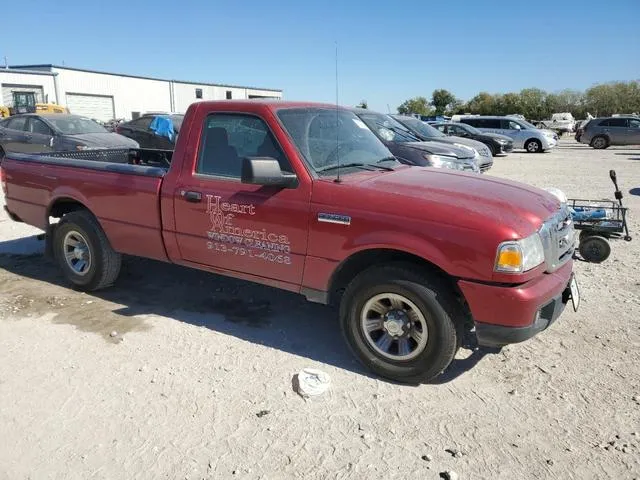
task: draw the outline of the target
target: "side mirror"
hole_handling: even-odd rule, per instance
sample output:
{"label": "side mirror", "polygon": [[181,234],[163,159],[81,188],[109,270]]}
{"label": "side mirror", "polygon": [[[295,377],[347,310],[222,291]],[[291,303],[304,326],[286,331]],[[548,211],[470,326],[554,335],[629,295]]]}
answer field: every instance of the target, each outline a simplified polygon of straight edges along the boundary
{"label": "side mirror", "polygon": [[617,181],[617,176],[615,170],[610,170],[609,173],[610,178],[615,184]]}
{"label": "side mirror", "polygon": [[282,187],[283,188],[295,188],[298,184],[297,176],[293,174],[283,173],[277,160],[271,157],[244,157],[242,165],[241,182],[247,184]]}

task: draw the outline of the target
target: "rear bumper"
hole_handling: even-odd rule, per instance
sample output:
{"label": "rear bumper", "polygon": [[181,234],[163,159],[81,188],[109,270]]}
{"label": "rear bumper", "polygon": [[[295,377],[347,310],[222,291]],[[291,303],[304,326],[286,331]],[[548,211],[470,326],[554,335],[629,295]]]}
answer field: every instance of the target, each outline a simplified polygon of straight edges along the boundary
{"label": "rear bumper", "polygon": [[13,221],[22,223],[22,220],[16,215],[10,211],[6,205],[4,206],[4,210],[10,218]]}
{"label": "rear bumper", "polygon": [[505,286],[477,283],[469,281],[459,281],[459,286],[470,308],[475,324],[478,343],[483,346],[498,346],[525,341],[549,327],[561,315],[570,296],[569,284],[572,277],[572,262],[570,261],[556,272],[543,275],[523,284],[515,286]]}

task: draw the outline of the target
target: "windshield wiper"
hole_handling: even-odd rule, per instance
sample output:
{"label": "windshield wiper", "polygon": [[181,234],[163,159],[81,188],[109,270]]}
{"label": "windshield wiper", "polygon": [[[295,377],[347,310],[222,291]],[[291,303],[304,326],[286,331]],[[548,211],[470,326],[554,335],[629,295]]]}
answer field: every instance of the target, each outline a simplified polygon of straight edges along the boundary
{"label": "windshield wiper", "polygon": [[352,167],[357,168],[361,168],[367,170],[372,171],[376,168],[367,168],[370,167],[377,167],[369,164],[354,162],[353,163],[337,164],[326,166],[316,170],[316,172],[322,172],[344,168],[348,168]]}
{"label": "windshield wiper", "polygon": [[382,169],[389,171],[394,171],[395,169],[389,166],[384,166],[379,164],[386,162],[392,162],[390,161],[397,162],[399,161],[393,156],[388,156],[390,157],[385,157],[377,161],[375,166]]}
{"label": "windshield wiper", "polygon": [[[323,172],[332,170],[336,170],[340,168],[360,168],[369,171],[374,171],[377,169],[388,171],[395,171],[392,167],[375,164],[357,162],[341,164],[330,165],[316,170],[318,172]],[[388,157],[379,161],[378,163],[383,161],[392,160],[390,159],[396,160],[395,157]]]}

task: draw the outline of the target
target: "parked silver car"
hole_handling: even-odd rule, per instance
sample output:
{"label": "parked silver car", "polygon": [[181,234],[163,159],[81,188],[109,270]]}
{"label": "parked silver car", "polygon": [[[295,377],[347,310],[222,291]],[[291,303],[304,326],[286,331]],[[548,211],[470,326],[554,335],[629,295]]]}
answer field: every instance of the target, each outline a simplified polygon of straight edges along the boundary
{"label": "parked silver car", "polygon": [[581,128],[582,132],[579,138],[580,143],[587,144],[596,149],[604,149],[614,145],[640,145],[640,118],[632,116],[627,117],[613,117],[595,118],[589,121]]}
{"label": "parked silver car", "polygon": [[[556,147],[558,138],[557,134],[549,130],[539,129],[527,121],[515,117],[503,116],[461,116],[458,121],[472,126],[483,132],[489,132],[505,135],[513,139],[514,143],[514,149],[523,149],[530,153],[540,153]],[[457,116],[451,117],[455,121]]]}

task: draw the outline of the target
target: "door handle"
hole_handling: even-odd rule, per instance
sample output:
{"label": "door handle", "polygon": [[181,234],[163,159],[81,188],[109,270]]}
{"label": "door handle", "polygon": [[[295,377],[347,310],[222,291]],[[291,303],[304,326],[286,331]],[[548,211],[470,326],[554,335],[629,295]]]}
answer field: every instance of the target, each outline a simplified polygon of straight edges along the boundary
{"label": "door handle", "polygon": [[202,194],[200,192],[190,191],[182,191],[181,194],[185,199],[187,201],[193,203],[197,203],[201,202],[202,198]]}

